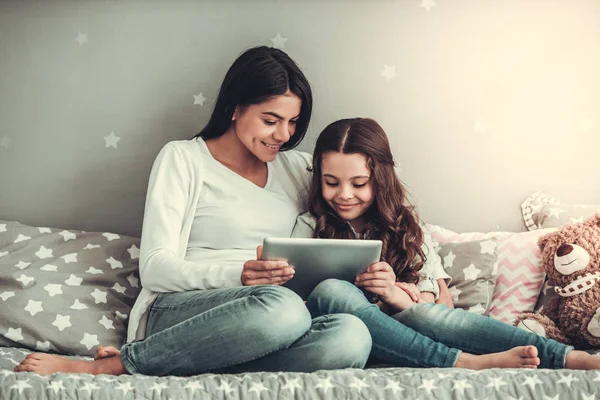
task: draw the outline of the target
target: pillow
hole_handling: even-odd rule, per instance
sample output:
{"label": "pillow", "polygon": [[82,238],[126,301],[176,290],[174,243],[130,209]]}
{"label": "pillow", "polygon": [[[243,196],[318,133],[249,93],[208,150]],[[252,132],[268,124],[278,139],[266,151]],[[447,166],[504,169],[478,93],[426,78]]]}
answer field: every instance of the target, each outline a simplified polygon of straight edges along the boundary
{"label": "pillow", "polygon": [[126,337],[126,322],[131,308],[140,290],[138,270],[139,239],[108,233],[89,233],[80,231],[32,227],[15,222],[0,221],[0,311],[0,346],[25,347],[40,351],[92,356],[97,345],[112,345],[120,348]]}
{"label": "pillow", "polygon": [[517,233],[511,232],[493,232],[485,233],[479,232],[457,233],[436,225],[426,224],[426,228],[430,233],[434,241],[443,244],[449,242],[461,242],[493,238],[498,240],[497,254],[498,258],[498,271],[490,309],[489,316],[510,324],[522,313],[533,311],[545,279],[545,273],[540,263],[540,253],[537,243],[538,239],[545,234],[555,231],[557,229],[542,229],[534,231]]}
{"label": "pillow", "polygon": [[446,273],[452,277],[449,288],[455,306],[480,315],[486,315],[490,308],[497,275],[497,242],[496,238],[454,243],[446,243],[441,245],[436,249],[442,260]]}
{"label": "pillow", "polygon": [[564,204],[557,199],[546,195],[542,192],[536,192],[527,198],[521,205],[523,220],[528,230],[557,227],[568,224],[582,222],[596,213],[600,212],[600,205],[592,205],[580,204],[576,205]]}

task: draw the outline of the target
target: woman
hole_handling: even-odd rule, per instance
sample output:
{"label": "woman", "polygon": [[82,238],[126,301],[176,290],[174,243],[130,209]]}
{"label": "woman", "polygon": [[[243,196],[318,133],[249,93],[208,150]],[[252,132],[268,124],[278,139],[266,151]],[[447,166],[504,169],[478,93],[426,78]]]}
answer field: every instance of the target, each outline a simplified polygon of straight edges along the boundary
{"label": "woman", "polygon": [[297,65],[283,52],[274,48],[258,47],[244,52],[227,71],[211,117],[205,128],[193,140],[169,142],[157,156],[150,177],[143,226],[140,259],[140,273],[143,289],[131,313],[127,343],[119,350],[112,347],[98,348],[95,362],[75,361],[39,353],[30,354],[15,370],[43,373],[78,372],[101,374],[193,375],[205,372],[274,371],[307,371],[364,366],[371,348],[369,331],[358,318],[346,314],[326,315],[312,319],[302,300],[290,290],[279,286],[293,277],[294,269],[282,262],[260,260],[260,249],[254,249],[266,236],[289,237],[298,214],[304,211],[310,156],[290,149],[299,144],[305,135],[311,114],[312,96],[310,85]]}

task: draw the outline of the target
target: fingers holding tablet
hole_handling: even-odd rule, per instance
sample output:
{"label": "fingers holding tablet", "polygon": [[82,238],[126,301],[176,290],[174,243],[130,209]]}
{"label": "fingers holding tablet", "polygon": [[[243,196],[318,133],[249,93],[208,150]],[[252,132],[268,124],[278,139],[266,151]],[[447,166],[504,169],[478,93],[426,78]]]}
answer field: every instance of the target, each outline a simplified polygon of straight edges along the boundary
{"label": "fingers holding tablet", "polygon": [[[250,260],[245,263],[244,264],[241,276],[242,285],[247,286],[271,284],[281,285],[285,283],[293,277],[295,273],[294,268],[284,261],[268,260]],[[260,255],[262,249],[259,250],[262,246],[257,247],[257,256]]]}

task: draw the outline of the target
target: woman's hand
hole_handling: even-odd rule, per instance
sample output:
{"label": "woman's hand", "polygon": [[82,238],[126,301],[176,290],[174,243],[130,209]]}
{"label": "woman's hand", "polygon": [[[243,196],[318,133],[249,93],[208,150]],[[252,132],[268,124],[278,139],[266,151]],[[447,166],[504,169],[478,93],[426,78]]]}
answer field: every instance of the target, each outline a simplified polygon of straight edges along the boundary
{"label": "woman's hand", "polygon": [[407,293],[411,300],[417,303],[421,301],[421,293],[420,291],[415,284],[411,283],[401,282],[395,282],[395,285],[402,290]]}
{"label": "woman's hand", "polygon": [[241,278],[242,285],[247,286],[272,284],[277,285],[282,285],[293,277],[295,272],[294,268],[284,261],[268,261],[262,260],[262,246],[257,246],[257,260],[250,260],[244,263]]}

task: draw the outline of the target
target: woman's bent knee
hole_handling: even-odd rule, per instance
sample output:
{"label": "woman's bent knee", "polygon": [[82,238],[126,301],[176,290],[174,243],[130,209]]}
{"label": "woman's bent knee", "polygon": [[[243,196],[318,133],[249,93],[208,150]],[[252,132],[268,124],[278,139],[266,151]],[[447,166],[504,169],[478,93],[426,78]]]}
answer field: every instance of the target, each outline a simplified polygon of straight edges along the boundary
{"label": "woman's bent knee", "polygon": [[282,340],[291,339],[294,341],[305,333],[310,329],[312,323],[310,314],[304,303],[300,297],[289,289],[280,286],[272,285],[267,285],[263,286],[257,286],[254,296],[261,308],[263,312],[262,318],[257,318],[254,322],[259,324],[273,336],[283,335]]}

